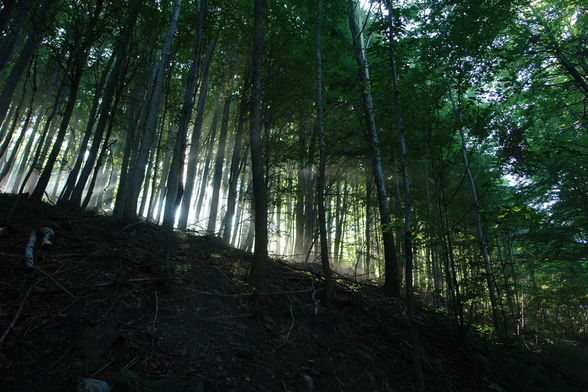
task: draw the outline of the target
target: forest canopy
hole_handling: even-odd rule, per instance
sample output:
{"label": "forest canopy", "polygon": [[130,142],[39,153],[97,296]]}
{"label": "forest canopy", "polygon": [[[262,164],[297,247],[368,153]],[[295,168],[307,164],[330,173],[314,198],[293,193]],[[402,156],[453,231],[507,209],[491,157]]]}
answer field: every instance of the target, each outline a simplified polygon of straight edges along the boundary
{"label": "forest canopy", "polygon": [[267,255],[316,266],[328,284],[339,275],[379,285],[391,296],[416,294],[419,303],[448,312],[460,332],[473,327],[503,336],[588,338],[588,5],[580,0],[436,0],[254,0],[2,0],[0,6],[0,192],[27,195],[31,200],[111,214],[129,224],[139,219],[161,224],[171,232],[176,229],[217,236],[239,248],[255,252],[249,282],[262,289]]}

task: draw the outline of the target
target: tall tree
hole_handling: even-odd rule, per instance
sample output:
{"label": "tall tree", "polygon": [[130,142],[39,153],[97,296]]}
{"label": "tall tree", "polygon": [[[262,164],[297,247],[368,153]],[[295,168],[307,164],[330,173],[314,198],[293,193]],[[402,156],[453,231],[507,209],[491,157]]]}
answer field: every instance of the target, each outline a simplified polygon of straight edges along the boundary
{"label": "tall tree", "polygon": [[389,209],[389,205],[380,151],[380,143],[375,121],[369,73],[363,41],[363,36],[358,25],[356,17],[356,4],[354,0],[347,0],[348,19],[352,37],[356,61],[359,68],[360,88],[366,124],[367,125],[375,180],[377,192],[385,260],[385,278],[384,289],[390,296],[400,296],[400,286],[397,257],[392,230],[392,224]]}
{"label": "tall tree", "polygon": [[73,110],[76,104],[79,91],[79,87],[86,64],[87,59],[93,42],[97,39],[99,33],[98,26],[98,22],[104,6],[104,0],[97,0],[94,8],[87,22],[85,31],[79,45],[71,49],[69,60],[71,67],[71,74],[69,93],[62,118],[59,130],[50,154],[37,183],[31,195],[31,200],[41,201],[51,176],[56,161],[59,154],[68,129]]}
{"label": "tall tree", "polygon": [[157,122],[159,115],[162,91],[163,91],[166,72],[170,61],[172,42],[176,30],[182,3],[182,0],[176,0],[174,4],[170,21],[164,40],[161,52],[161,56],[154,71],[155,76],[153,80],[147,113],[140,146],[135,161],[130,169],[130,180],[127,188],[123,191],[127,193],[125,199],[125,203],[122,215],[125,220],[132,220],[136,218],[137,214],[137,204],[142,184],[145,177],[145,169],[149,156],[156,130]]}
{"label": "tall tree", "polygon": [[327,162],[326,145],[324,125],[323,103],[322,92],[322,63],[321,40],[321,24],[322,0],[318,0],[316,12],[316,47],[315,51],[316,61],[316,95],[317,125],[319,141],[319,167],[317,183],[317,199],[319,219],[320,245],[321,263],[326,286],[326,300],[327,304],[331,303],[333,292],[332,274],[329,259],[329,248],[327,234],[327,225],[325,207],[325,175]]}
{"label": "tall tree", "polygon": [[256,289],[261,289],[264,283],[265,267],[268,255],[267,198],[263,162],[264,153],[261,141],[261,124],[262,76],[263,38],[263,19],[262,0],[254,0],[254,26],[253,49],[253,67],[251,97],[250,128],[249,126],[252,173],[255,234],[255,246],[253,259],[248,279]]}
{"label": "tall tree", "polygon": [[163,221],[163,226],[167,228],[172,228],[175,222],[177,208],[180,204],[184,191],[182,183],[183,181],[184,165],[189,122],[192,117],[195,101],[195,96],[198,80],[198,76],[201,66],[202,39],[207,6],[206,0],[200,0],[198,6],[198,23],[190,68],[187,78],[183,104],[174,148],[172,161],[169,169],[167,189],[165,197],[165,211]]}

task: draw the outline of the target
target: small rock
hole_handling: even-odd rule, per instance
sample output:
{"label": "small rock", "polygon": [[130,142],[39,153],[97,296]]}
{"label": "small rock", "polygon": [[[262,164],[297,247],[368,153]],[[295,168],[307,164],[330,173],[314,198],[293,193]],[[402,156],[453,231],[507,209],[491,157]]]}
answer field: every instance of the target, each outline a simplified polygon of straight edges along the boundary
{"label": "small rock", "polygon": [[78,392],[110,392],[111,390],[109,384],[103,380],[99,380],[90,378],[83,378],[78,385]]}

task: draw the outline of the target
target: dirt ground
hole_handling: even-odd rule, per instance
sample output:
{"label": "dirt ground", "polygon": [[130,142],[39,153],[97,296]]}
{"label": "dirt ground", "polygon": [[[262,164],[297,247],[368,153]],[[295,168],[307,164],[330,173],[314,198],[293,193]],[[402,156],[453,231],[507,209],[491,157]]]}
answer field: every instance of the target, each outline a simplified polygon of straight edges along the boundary
{"label": "dirt ground", "polygon": [[[75,391],[82,377],[108,381],[113,391],[414,391],[412,352],[403,300],[387,298],[376,288],[339,280],[332,308],[326,309],[321,302],[322,288],[320,277],[276,260],[268,261],[267,288],[254,296],[245,279],[252,255],[232,248],[216,237],[200,237],[177,232],[171,241],[160,227],[147,223],[124,225],[113,218],[41,204],[33,204],[13,196],[0,196],[0,225],[8,227],[0,238],[0,391]],[[443,315],[421,308],[418,320],[426,388],[431,391],[582,391],[588,386],[578,373],[520,343],[498,344],[475,334],[457,341],[450,323]],[[30,232],[46,226],[56,231],[54,245],[48,249],[36,248],[35,268],[24,267],[24,249]],[[172,279],[164,280],[162,270],[167,250],[171,255]]]}

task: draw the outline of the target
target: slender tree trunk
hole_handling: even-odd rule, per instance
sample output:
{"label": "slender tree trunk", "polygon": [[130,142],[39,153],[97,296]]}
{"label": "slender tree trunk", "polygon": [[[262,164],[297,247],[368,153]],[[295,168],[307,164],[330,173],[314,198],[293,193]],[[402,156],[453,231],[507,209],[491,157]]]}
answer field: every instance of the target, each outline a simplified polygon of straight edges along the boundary
{"label": "slender tree trunk", "polygon": [[188,156],[188,162],[186,168],[186,180],[184,192],[182,196],[179,214],[178,228],[184,231],[187,227],[188,217],[192,201],[192,198],[195,185],[197,162],[199,151],[199,145],[202,132],[202,127],[204,115],[205,102],[208,94],[209,74],[210,66],[216,44],[216,37],[208,43],[204,68],[201,79],[200,88],[197,106],[197,113],[193,130],[190,142],[190,150]]}
{"label": "slender tree trunk", "polygon": [[[225,241],[229,242],[233,227],[233,222],[235,211],[235,207],[237,200],[237,188],[239,173],[240,159],[243,131],[245,119],[245,114],[247,103],[247,99],[244,93],[239,106],[235,140],[232,157],[230,170],[229,187],[227,201],[227,210],[224,219],[224,227],[222,237]],[[249,83],[246,77],[245,86]],[[244,92],[246,89],[244,86]]]}
{"label": "slender tree trunk", "polygon": [[365,263],[366,269],[365,273],[369,276],[369,267],[372,256],[371,253],[371,217],[372,181],[372,175],[371,170],[367,169],[366,172],[366,195],[365,218],[365,245],[366,249],[365,254]]}
{"label": "slender tree trunk", "polygon": [[137,215],[137,204],[142,184],[145,177],[145,170],[155,134],[160,109],[161,97],[164,85],[166,72],[170,61],[172,40],[175,34],[181,6],[183,0],[175,0],[171,18],[164,41],[161,53],[161,57],[157,65],[157,69],[153,82],[147,115],[139,149],[136,159],[129,173],[129,179],[128,184],[122,216],[124,220],[129,221],[134,220]]}
{"label": "slender tree trunk", "polygon": [[339,265],[342,261],[341,255],[343,232],[343,223],[345,215],[347,210],[348,192],[348,188],[347,179],[345,179],[343,183],[343,196],[341,197],[340,181],[338,182],[335,224],[334,252],[335,265]]}
{"label": "slender tree trunk", "polygon": [[196,90],[201,64],[201,53],[203,30],[207,6],[205,0],[201,0],[199,5],[198,14],[198,25],[190,70],[188,76],[180,120],[173,153],[173,158],[169,170],[167,185],[167,190],[165,196],[165,205],[163,221],[163,225],[166,229],[171,230],[175,222],[176,212],[184,193],[183,184],[184,164],[188,131],[188,127],[194,107]]}
{"label": "slender tree trunk", "polygon": [[391,69],[394,93],[396,125],[399,133],[400,155],[400,162],[404,203],[404,245],[407,303],[407,307],[413,345],[413,357],[415,373],[416,391],[424,391],[424,381],[421,362],[422,364],[421,348],[417,326],[415,322],[416,310],[413,285],[413,268],[412,217],[411,194],[407,163],[407,148],[402,108],[402,103],[397,70],[397,60],[394,50],[394,41],[393,10],[391,0],[387,0],[389,31],[389,42]]}
{"label": "slender tree trunk", "polygon": [[325,174],[327,166],[327,143],[325,139],[325,131],[323,115],[323,83],[322,79],[323,75],[321,44],[321,16],[323,4],[323,0],[318,0],[316,7],[316,46],[315,50],[316,64],[316,112],[319,143],[319,167],[317,183],[317,199],[319,219],[319,229],[321,252],[321,263],[326,286],[325,295],[327,306],[330,306],[333,295],[333,280],[331,272],[331,266],[329,262],[329,245],[327,237],[327,220],[325,210]]}
{"label": "slender tree trunk", "polygon": [[76,102],[79,91],[79,86],[86,62],[89,54],[90,46],[96,35],[94,31],[103,7],[104,0],[97,0],[92,16],[89,21],[87,30],[80,46],[73,50],[70,57],[72,64],[72,74],[69,97],[65,107],[60,128],[47,162],[34,190],[31,195],[31,199],[40,202],[48,184],[57,158],[60,152]]}
{"label": "slender tree trunk", "polygon": [[19,81],[22,75],[34,54],[38,45],[41,40],[45,24],[50,10],[56,0],[45,0],[35,16],[35,26],[24,45],[19,56],[16,61],[12,70],[6,79],[2,90],[0,94],[0,124],[4,120],[14,92]]}
{"label": "slender tree trunk", "polygon": [[[105,129],[110,118],[114,115],[113,104],[113,100],[120,80],[122,76],[125,60],[127,56],[128,48],[134,29],[139,12],[139,6],[142,0],[133,0],[129,6],[130,12],[125,23],[124,28],[117,40],[116,46],[112,57],[115,58],[113,68],[108,78],[100,104],[100,114],[93,137],[91,146],[87,155],[84,166],[69,199],[71,203],[76,206],[80,205],[82,201],[82,195],[89,177],[96,162]],[[92,186],[87,191],[92,194]]]}
{"label": "slender tree trunk", "polygon": [[214,144],[220,116],[221,116],[220,111],[222,92],[219,95],[215,104],[213,118],[210,130],[208,146],[207,147],[205,160],[202,173],[200,177],[200,185],[195,210],[195,216],[197,221],[199,220],[202,211],[202,207],[206,193],[206,188],[207,188],[211,162],[214,148]]}
{"label": "slender tree trunk", "polygon": [[[6,33],[3,37],[2,44],[0,47],[0,73],[4,72],[4,70],[13,53],[15,47],[19,39],[22,27],[28,24],[26,20],[28,10],[33,9],[33,7],[25,6],[27,4],[17,4],[17,0],[4,0],[4,6],[0,14],[0,31]],[[17,11],[16,15],[11,20],[11,15],[15,7]]]}
{"label": "slender tree trunk", "polygon": [[302,128],[300,126],[298,138],[298,162],[296,194],[295,219],[296,223],[295,238],[295,248],[294,252],[298,257],[299,259],[304,257],[305,252],[304,247],[304,235],[305,221],[304,217],[305,195],[305,191],[304,187],[305,177],[304,173],[305,169],[305,164],[304,160],[305,156],[305,140]]}
{"label": "slender tree trunk", "polygon": [[148,72],[143,72],[141,76],[134,81],[130,96],[130,103],[128,107],[127,130],[120,171],[119,182],[118,181],[116,200],[115,199],[113,214],[121,219],[123,212],[127,193],[129,173],[136,151],[137,128],[139,128],[140,120],[142,118],[147,106],[148,94],[142,93],[146,88],[145,86]]}
{"label": "slender tree trunk", "polygon": [[92,134],[95,123],[100,100],[112,62],[114,61],[115,56],[111,56],[95,86],[94,93],[94,97],[84,135],[80,144],[80,147],[75,161],[64,186],[60,199],[68,200],[72,193],[78,178],[80,169],[84,161],[87,150],[88,143]]}
{"label": "slender tree trunk", "polygon": [[93,174],[89,183],[87,193],[82,203],[82,208],[87,208],[94,193],[94,190],[98,175],[100,170],[103,166],[104,161],[108,152],[108,150],[112,144],[110,141],[110,137],[112,133],[114,127],[115,119],[115,115],[117,111],[121,92],[122,86],[120,86],[114,103],[111,108],[112,114],[109,119],[108,129],[104,138],[103,142],[94,170]]}
{"label": "slender tree trunk", "polygon": [[265,272],[265,266],[268,255],[267,206],[266,191],[263,163],[264,154],[261,141],[261,91],[262,87],[261,70],[263,51],[263,31],[262,0],[254,0],[254,17],[255,21],[253,63],[250,128],[250,138],[253,188],[253,199],[255,215],[255,246],[253,260],[249,275],[249,281],[257,290],[263,287]]}
{"label": "slender tree trunk", "polygon": [[17,106],[15,105],[11,105],[3,122],[2,121],[2,125],[0,128],[0,140],[2,140],[8,133],[9,126],[11,125],[11,119],[13,119],[15,110]]}
{"label": "slender tree trunk", "polygon": [[[21,185],[22,180],[26,170],[29,158],[35,139],[41,139],[36,137],[42,121],[45,116],[51,95],[51,92],[53,88],[53,84],[51,84],[49,90],[46,94],[43,105],[41,107],[38,113],[34,123],[33,128],[26,145],[15,177],[13,186],[12,193],[18,193]],[[50,122],[52,120],[48,117],[46,121]]]}
{"label": "slender tree trunk", "polygon": [[389,210],[388,200],[385,182],[385,177],[383,172],[379,146],[379,140],[374,117],[369,75],[362,39],[355,15],[355,4],[354,0],[347,0],[349,23],[353,40],[356,61],[359,67],[361,93],[369,136],[369,142],[372,154],[375,180],[378,197],[382,235],[384,246],[385,268],[385,278],[384,289],[389,295],[398,297],[400,294],[400,288],[398,272],[398,264]]}
{"label": "slender tree trunk", "polygon": [[[21,97],[17,105],[13,115],[13,119],[10,126],[5,133],[5,137],[0,146],[0,159],[4,156],[9,146],[16,129],[18,125],[20,120],[22,107],[24,103],[26,95],[26,87],[27,81],[26,79],[22,85],[22,92]],[[7,117],[7,123],[9,120]]]}
{"label": "slender tree trunk", "polygon": [[0,171],[0,189],[5,189],[8,181],[4,181],[6,177],[12,169],[16,160],[16,157],[24,139],[27,130],[34,111],[34,104],[36,92],[36,84],[33,80],[33,90],[31,94],[31,99],[29,103],[29,106],[25,120],[23,125],[22,125],[20,133],[15,143],[9,156],[4,165]]}
{"label": "slender tree trunk", "polygon": [[231,100],[229,95],[225,100],[222,119],[221,130],[218,144],[212,184],[213,192],[211,199],[209,217],[207,229],[207,233],[215,234],[216,220],[218,213],[219,196],[220,192],[223,168],[227,132],[228,128]]}
{"label": "slender tree trunk", "polygon": [[480,205],[474,178],[471,171],[468,157],[465,133],[463,126],[463,117],[460,109],[454,99],[449,80],[445,79],[447,86],[450,100],[459,128],[459,132],[462,146],[461,150],[463,162],[470,188],[473,203],[474,203],[473,213],[476,224],[478,240],[482,257],[490,299],[493,322],[497,332],[500,337],[505,337],[504,325],[498,313],[498,304],[493,277],[493,272],[489,254],[487,241],[483,226],[482,219],[480,212]]}
{"label": "slender tree trunk", "polygon": [[[154,216],[153,221],[157,224],[161,219],[163,213],[162,209],[164,208],[164,198],[165,192],[168,186],[169,177],[162,176],[157,192],[154,205],[150,207],[150,216]],[[165,157],[161,172],[164,174],[169,172],[172,158],[174,150],[174,146],[170,145],[170,146]],[[154,217],[155,212],[155,208],[157,208],[157,213]]]}

